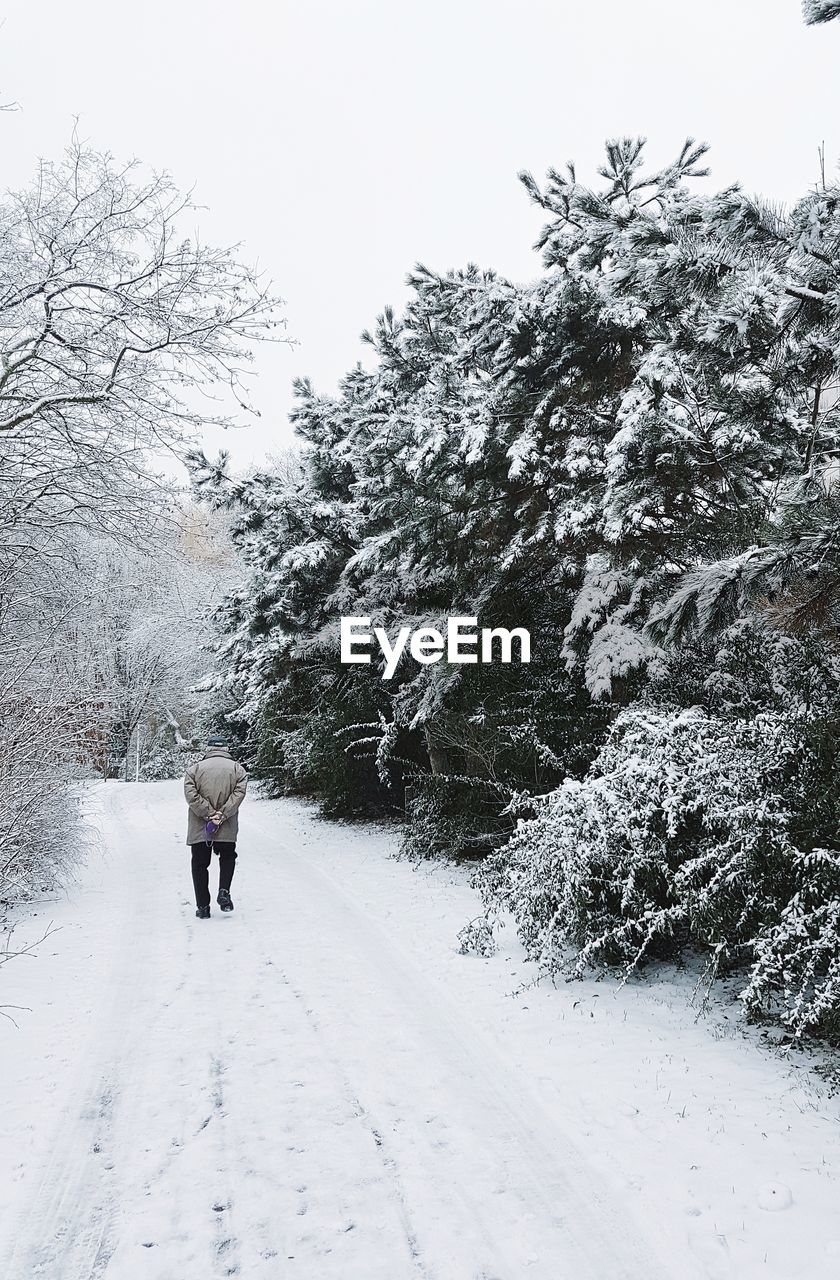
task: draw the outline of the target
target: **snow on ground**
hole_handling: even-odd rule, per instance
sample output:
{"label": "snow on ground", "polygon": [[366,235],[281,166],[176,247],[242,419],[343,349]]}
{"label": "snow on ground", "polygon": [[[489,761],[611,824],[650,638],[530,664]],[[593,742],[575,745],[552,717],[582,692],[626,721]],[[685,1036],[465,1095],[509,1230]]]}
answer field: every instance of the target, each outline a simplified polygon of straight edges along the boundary
{"label": "snow on ground", "polygon": [[56,926],[37,952],[3,966],[0,1004],[29,1006],[0,1025],[3,1053],[0,1165],[0,1272],[6,1280],[201,1280],[221,1276],[315,1280],[726,1280],[818,1280],[840,1275],[839,1105],[822,1094],[808,1070],[775,1057],[721,1014],[697,1023],[686,986],[665,979],[621,988],[596,981],[522,988],[534,976],[510,930],[490,960],[458,955],[456,932],[479,908],[464,871],[393,860],[393,831],[320,822],[302,802],[246,800],[232,915],[194,918],[180,784],[111,784],[92,793],[103,838],[65,897],[20,913],[17,946]]}

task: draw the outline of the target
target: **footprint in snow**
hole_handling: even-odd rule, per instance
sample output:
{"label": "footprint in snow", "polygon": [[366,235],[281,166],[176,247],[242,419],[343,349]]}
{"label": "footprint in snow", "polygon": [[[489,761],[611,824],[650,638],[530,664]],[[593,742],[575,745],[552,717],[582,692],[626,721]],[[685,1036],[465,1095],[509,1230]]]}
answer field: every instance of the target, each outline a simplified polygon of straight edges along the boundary
{"label": "footprint in snow", "polygon": [[689,1233],[689,1244],[692,1251],[702,1262],[707,1270],[710,1280],[723,1280],[723,1277],[731,1275],[730,1264],[729,1244],[725,1236],[719,1233],[698,1231]]}

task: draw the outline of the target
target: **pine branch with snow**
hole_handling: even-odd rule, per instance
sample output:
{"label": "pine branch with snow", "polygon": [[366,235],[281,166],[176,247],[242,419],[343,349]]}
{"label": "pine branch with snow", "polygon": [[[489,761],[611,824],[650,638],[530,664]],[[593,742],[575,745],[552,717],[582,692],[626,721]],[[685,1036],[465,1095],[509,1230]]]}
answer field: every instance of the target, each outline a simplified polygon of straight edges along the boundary
{"label": "pine branch with snow", "polygon": [[824,23],[840,16],[840,2],[836,0],[803,0],[802,9],[805,22],[809,25]]}

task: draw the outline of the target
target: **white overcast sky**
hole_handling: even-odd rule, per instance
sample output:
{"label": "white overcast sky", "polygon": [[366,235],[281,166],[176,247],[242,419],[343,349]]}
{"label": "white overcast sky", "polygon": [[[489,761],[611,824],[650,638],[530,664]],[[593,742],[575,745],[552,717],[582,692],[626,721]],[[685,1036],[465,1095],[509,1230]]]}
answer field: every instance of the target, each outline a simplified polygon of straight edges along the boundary
{"label": "white overcast sky", "polygon": [[655,163],[671,158],[687,133],[711,142],[712,185],[740,179],[746,188],[789,203],[817,180],[817,146],[824,140],[832,172],[840,155],[840,22],[809,29],[802,25],[799,0],[265,0],[146,0],[133,6],[109,0],[0,0],[0,94],[21,110],[1,116],[5,186],[25,183],[38,156],[57,156],[78,117],[81,137],[123,159],[135,157],[169,172],[205,206],[200,230],[218,243],[244,242],[246,258],[260,262],[286,300],[288,325],[299,346],[263,348],[253,395],[263,419],[241,432],[207,435],[209,448],[224,442],[241,466],[288,442],[292,378],[307,373],[324,392],[365,352],[357,337],[385,305],[404,301],[404,276],[417,259],[441,270],[473,260],[521,281],[538,274],[539,262],[531,247],[541,220],[515,177],[522,167],[537,174],[574,157],[582,174],[593,171],[606,137],[642,133]]}

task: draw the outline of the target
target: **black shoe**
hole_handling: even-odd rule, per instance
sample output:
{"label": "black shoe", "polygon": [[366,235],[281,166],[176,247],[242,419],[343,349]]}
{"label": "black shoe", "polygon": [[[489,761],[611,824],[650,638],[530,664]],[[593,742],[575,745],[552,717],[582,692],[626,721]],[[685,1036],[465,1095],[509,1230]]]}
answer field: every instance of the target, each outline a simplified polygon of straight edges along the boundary
{"label": "black shoe", "polygon": [[210,918],[210,905],[205,906],[201,906],[196,909],[196,917],[202,919]]}
{"label": "black shoe", "polygon": [[223,912],[228,912],[233,910],[234,906],[231,899],[229,891],[224,889],[220,889],[217,897],[217,901],[220,907]]}

